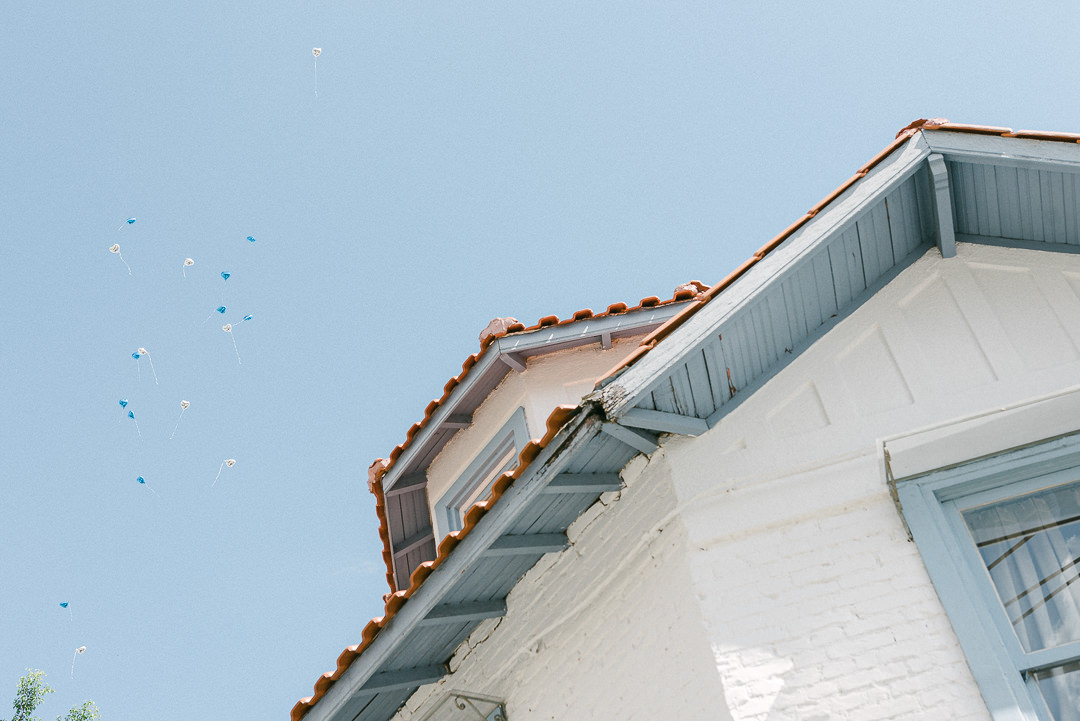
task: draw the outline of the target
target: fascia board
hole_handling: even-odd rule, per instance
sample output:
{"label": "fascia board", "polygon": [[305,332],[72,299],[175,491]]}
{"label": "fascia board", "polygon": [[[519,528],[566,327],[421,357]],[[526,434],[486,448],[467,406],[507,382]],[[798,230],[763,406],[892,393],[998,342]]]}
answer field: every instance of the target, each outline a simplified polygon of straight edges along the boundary
{"label": "fascia board", "polygon": [[922,135],[932,152],[944,155],[947,160],[1019,167],[1029,167],[1080,172],[1080,144],[1055,141],[1005,137],[938,130],[925,130]]}
{"label": "fascia board", "polygon": [[585,412],[573,418],[539,454],[520,477],[505,491],[498,501],[454,548],[377,635],[372,642],[353,662],[320,700],[304,715],[304,721],[351,721],[336,716],[370,678],[392,663],[413,631],[482,557],[494,542],[508,531],[521,513],[569,463],[578,451],[585,447],[600,431],[600,422],[595,413]]}
{"label": "fascia board", "polygon": [[446,402],[442,403],[402,454],[382,479],[384,493],[392,489],[397,481],[404,475],[414,472],[409,470],[411,462],[424,448],[426,442],[434,430],[440,427],[441,423],[458,414],[457,407],[460,401],[487,373],[492,366],[498,364],[503,370],[503,374],[510,369],[500,361],[500,353],[490,351],[481,355],[476,364],[466,375],[465,380],[454,388]]}
{"label": "fascia board", "polygon": [[639,330],[643,333],[663,323],[684,308],[689,301],[669,303],[661,306],[577,321],[528,332],[516,333],[496,339],[481,356],[462,382],[455,387],[447,401],[440,406],[383,478],[383,492],[390,492],[402,476],[419,470],[410,468],[411,461],[423,450],[430,436],[443,422],[460,413],[459,403],[494,367],[501,378],[510,368],[500,360],[502,356],[517,353],[529,354],[556,345],[593,338],[598,341],[603,333],[618,334]]}
{"label": "fascia board", "polygon": [[719,324],[775,284],[780,283],[788,270],[821,245],[834,234],[845,230],[866,209],[917,172],[932,151],[920,132],[900,149],[889,156],[808,222],[782,244],[762,259],[716,298],[706,304],[685,323],[597,394],[608,417],[616,420],[662,381],[674,363],[691,351],[712,340]]}
{"label": "fascia board", "polygon": [[658,326],[682,310],[688,301],[671,303],[649,309],[644,309],[595,318],[585,319],[562,325],[555,325],[525,333],[518,333],[497,339],[499,353],[528,353],[561,343],[594,339],[598,341],[603,333],[616,334],[637,331],[645,334],[650,327]]}

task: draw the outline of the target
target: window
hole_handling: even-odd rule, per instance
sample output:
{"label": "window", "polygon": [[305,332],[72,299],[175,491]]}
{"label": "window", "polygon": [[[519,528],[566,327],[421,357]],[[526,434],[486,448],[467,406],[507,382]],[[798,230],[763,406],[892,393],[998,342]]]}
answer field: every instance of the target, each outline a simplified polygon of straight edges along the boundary
{"label": "window", "polygon": [[465,512],[475,503],[487,497],[497,477],[516,467],[520,451],[528,441],[528,436],[524,408],[519,407],[493,438],[473,460],[436,505],[447,532],[461,529]]}
{"label": "window", "polygon": [[1051,721],[1080,721],[1080,446],[1080,435],[1074,434],[897,482],[897,493],[908,524],[994,718]]}

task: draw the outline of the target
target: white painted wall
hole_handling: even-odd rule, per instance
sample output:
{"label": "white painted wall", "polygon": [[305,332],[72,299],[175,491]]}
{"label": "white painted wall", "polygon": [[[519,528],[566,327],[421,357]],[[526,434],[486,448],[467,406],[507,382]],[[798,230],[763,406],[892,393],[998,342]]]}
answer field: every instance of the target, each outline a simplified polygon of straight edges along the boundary
{"label": "white painted wall", "polygon": [[1027,436],[1067,432],[1080,426],[1075,381],[1080,378],[1080,256],[960,244],[957,258],[944,261],[932,250],[700,438],[668,438],[648,463],[639,456],[623,471],[630,488],[608,496],[571,527],[572,548],[544,558],[510,594],[507,617],[483,624],[456,654],[453,675],[416,693],[397,718],[440,721],[456,718],[444,704],[450,688],[506,698],[510,719],[681,719],[786,720],[989,719],[989,715],[918,554],[888,493],[882,447],[887,441],[898,467],[919,470],[1027,440]]}
{"label": "white painted wall", "polygon": [[665,445],[690,546],[694,583],[732,715],[738,721],[773,719],[988,719],[988,713],[914,544],[910,542],[886,486],[882,444],[888,438],[894,466],[914,471],[967,459],[1080,426],[1074,394],[1032,405],[1031,401],[1075,385],[1080,376],[1080,256],[961,244],[957,258],[944,261],[932,250],[701,438],[674,440]]}
{"label": "white painted wall", "polygon": [[541,438],[546,432],[546,420],[557,405],[577,405],[584,395],[592,391],[596,381],[635,349],[644,334],[614,340],[610,349],[605,350],[597,343],[536,356],[529,358],[524,372],[510,371],[475,412],[471,426],[457,433],[435,458],[427,470],[429,510],[434,523],[435,539],[441,539],[447,532],[442,514],[436,512],[434,506],[476,456],[519,408],[523,406],[530,438]]}

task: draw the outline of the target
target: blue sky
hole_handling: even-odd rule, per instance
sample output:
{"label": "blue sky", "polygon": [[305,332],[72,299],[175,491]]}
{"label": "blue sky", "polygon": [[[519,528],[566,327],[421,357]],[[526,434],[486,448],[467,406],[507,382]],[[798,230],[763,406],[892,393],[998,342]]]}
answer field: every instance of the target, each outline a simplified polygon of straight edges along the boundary
{"label": "blue sky", "polygon": [[[366,468],[388,454],[477,345],[477,333],[495,316],[525,320],[669,293],[690,278],[713,284],[845,179],[917,117],[1080,132],[1080,100],[1064,82],[1079,60],[1075,13],[997,11],[975,3],[773,5],[706,3],[268,2],[250,10],[229,3],[17,2],[0,26],[0,303],[0,453],[3,457],[0,548],[0,708],[5,708],[25,668],[41,668],[57,691],[41,710],[47,718],[92,697],[108,721],[283,718],[373,616],[381,615],[385,580]],[[321,47],[316,98],[312,47]],[[210,487],[224,458],[238,461]],[[132,273],[107,249],[118,242]],[[87,646],[70,679],[72,651]],[[182,399],[191,403],[173,437]],[[135,412],[138,432],[117,401]]]}

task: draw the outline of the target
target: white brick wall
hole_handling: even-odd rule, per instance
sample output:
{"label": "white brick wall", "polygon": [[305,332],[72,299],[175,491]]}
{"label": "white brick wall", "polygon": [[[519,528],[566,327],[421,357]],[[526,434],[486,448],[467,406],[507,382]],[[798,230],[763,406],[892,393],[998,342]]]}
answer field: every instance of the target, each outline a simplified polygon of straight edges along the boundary
{"label": "white brick wall", "polygon": [[[884,486],[859,498],[845,497],[838,505],[831,490],[843,485],[864,486],[860,479],[877,475],[876,458],[863,456],[795,476],[766,482],[752,493],[726,492],[687,504],[683,514],[691,536],[693,577],[732,717],[737,721],[788,719],[988,719],[988,714],[914,545],[910,543]],[[768,523],[760,523],[746,506],[758,504],[763,495],[775,497]],[[784,503],[793,484],[802,487],[796,504]]]}
{"label": "white brick wall", "polygon": [[683,526],[669,513],[675,506],[662,457],[656,457],[647,469],[640,458],[624,473],[631,485],[619,494],[605,494],[606,506],[597,504],[570,528],[571,547],[562,554],[548,554],[518,585],[508,598],[508,614],[503,620],[484,622],[452,660],[453,673],[441,683],[421,688],[396,718],[419,720],[435,708],[432,720],[460,718],[445,700],[450,689],[506,698],[509,718],[514,721],[554,719],[561,721],[691,719],[729,719],[724,698],[691,585]]}

